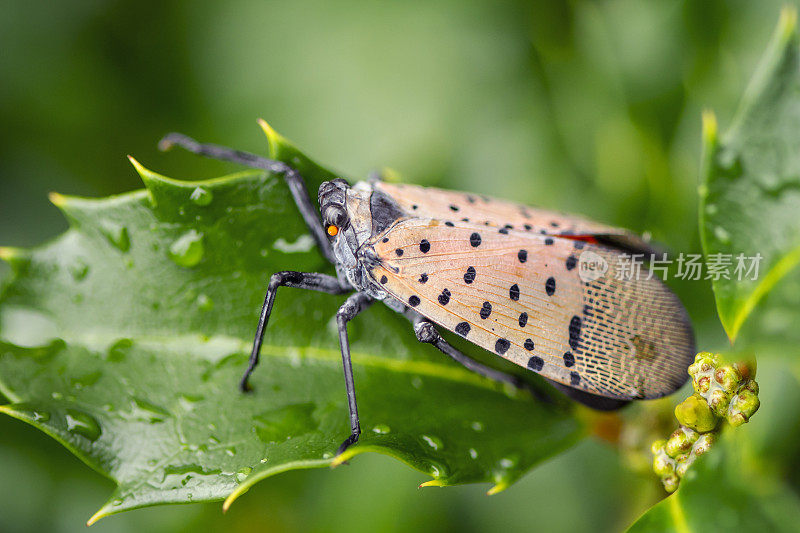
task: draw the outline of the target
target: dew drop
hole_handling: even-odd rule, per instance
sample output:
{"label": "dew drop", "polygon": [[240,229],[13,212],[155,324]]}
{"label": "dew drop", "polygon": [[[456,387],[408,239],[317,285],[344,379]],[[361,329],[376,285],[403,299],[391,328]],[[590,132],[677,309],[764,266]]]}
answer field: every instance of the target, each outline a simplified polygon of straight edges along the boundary
{"label": "dew drop", "polygon": [[63,394],[59,392],[53,392],[52,391],[51,396],[54,400],[59,400],[63,399]]}
{"label": "dew drop", "polygon": [[118,506],[122,504],[123,502],[123,500],[121,499],[114,499],[112,502],[112,506]]}
{"label": "dew drop", "polygon": [[477,421],[473,421],[470,426],[474,431],[478,432],[482,432],[484,428],[483,424],[481,422]]}
{"label": "dew drop", "polygon": [[729,232],[722,227],[718,226],[714,228],[714,234],[717,240],[724,244],[730,243],[730,236]]}
{"label": "dew drop", "polygon": [[502,458],[499,462],[500,466],[505,469],[508,469],[512,467],[516,464],[516,461],[510,458]]}
{"label": "dew drop", "polygon": [[236,450],[234,447],[230,447],[225,449],[225,453],[230,457],[234,457],[236,454]]}
{"label": "dew drop", "polygon": [[199,206],[207,206],[212,202],[213,198],[213,193],[210,191],[202,187],[196,187],[190,195],[190,200],[195,204]]}
{"label": "dew drop", "polygon": [[422,388],[423,384],[423,383],[422,379],[418,376],[414,376],[413,378],[412,376],[411,383],[412,387],[418,390]]}
{"label": "dew drop", "polygon": [[236,472],[236,478],[237,482],[241,483],[242,482],[247,478],[252,471],[252,467],[244,467]]}
{"label": "dew drop", "polygon": [[51,417],[50,413],[41,409],[38,409],[28,404],[23,403],[13,405],[13,410],[17,412],[23,413],[27,413],[33,421],[38,422],[47,422]]}
{"label": "dew drop", "polygon": [[470,448],[468,451],[470,458],[475,459],[477,459],[478,455],[478,453],[474,448]]}
{"label": "dew drop", "polygon": [[128,230],[125,226],[115,222],[107,220],[103,220],[100,224],[101,231],[108,241],[122,252],[127,252],[130,248],[130,240]]}
{"label": "dew drop", "polygon": [[374,433],[383,435],[386,434],[390,433],[391,430],[389,426],[384,424],[379,424],[375,426],[374,426],[372,430]]}
{"label": "dew drop", "polygon": [[427,435],[421,435],[420,438],[423,442],[433,449],[435,450],[439,450],[443,448],[443,443],[441,439],[435,436]]}
{"label": "dew drop", "polygon": [[82,436],[91,441],[97,440],[102,432],[98,422],[91,416],[86,413],[73,409],[68,409],[65,414],[65,419],[67,426],[67,430],[71,433]]}
{"label": "dew drop", "polygon": [[716,204],[710,204],[706,205],[705,210],[707,215],[712,216],[716,215],[718,212],[718,208]]}
{"label": "dew drop", "polygon": [[199,310],[207,312],[213,309],[213,300],[205,294],[200,294],[196,300],[197,306]]}
{"label": "dew drop", "polygon": [[180,266],[190,268],[196,266],[202,259],[205,251],[203,240],[204,235],[193,229],[184,234],[172,243],[169,250],[169,256],[171,260]]}

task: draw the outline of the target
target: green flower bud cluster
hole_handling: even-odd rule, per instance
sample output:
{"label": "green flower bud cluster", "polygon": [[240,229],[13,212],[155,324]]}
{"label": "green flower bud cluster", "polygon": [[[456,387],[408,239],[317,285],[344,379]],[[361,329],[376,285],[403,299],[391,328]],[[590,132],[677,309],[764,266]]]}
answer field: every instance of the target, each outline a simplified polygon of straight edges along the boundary
{"label": "green flower bud cluster", "polygon": [[708,451],[718,437],[721,420],[725,419],[731,426],[735,427],[747,422],[760,406],[757,383],[750,377],[752,373],[750,367],[744,364],[723,365],[719,355],[706,352],[697,353],[695,361],[688,369],[695,392],[675,408],[675,415],[681,426],[666,440],[657,440],[652,446],[654,472],[660,477],[667,492],[674,492],[690,466],[697,457]]}

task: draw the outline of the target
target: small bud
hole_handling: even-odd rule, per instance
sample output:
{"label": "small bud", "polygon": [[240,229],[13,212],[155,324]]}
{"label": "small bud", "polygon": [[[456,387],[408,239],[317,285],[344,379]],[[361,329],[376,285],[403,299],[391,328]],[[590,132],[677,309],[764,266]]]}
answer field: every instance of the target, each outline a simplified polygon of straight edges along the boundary
{"label": "small bud", "polygon": [[674,472],[681,478],[685,477],[686,473],[691,465],[694,461],[694,457],[690,455],[685,460],[678,463]]}
{"label": "small bud", "polygon": [[674,492],[678,488],[679,484],[679,478],[674,474],[667,476],[662,478],[662,483],[666,491],[670,493]]}
{"label": "small bud", "polygon": [[664,451],[664,447],[667,441],[664,439],[661,439],[654,441],[651,446],[651,450],[654,455],[660,453]]}
{"label": "small bud", "polygon": [[703,376],[697,380],[697,382],[694,387],[697,392],[703,394],[708,392],[710,387],[710,378],[707,376]]}
{"label": "small bud", "polygon": [[696,456],[702,455],[707,452],[716,441],[717,439],[717,433],[712,432],[701,435],[699,439],[695,443],[692,449],[692,453]]}
{"label": "small bud", "polygon": [[737,390],[741,377],[738,371],[734,369],[734,367],[726,365],[717,369],[714,375],[716,382],[719,383],[722,388],[726,393],[731,394]]}
{"label": "small bud", "polygon": [[726,416],[730,398],[723,390],[717,389],[710,393],[708,399],[708,403],[711,409],[717,416],[721,417]]}
{"label": "small bud", "polygon": [[727,415],[727,419],[730,424],[735,427],[743,424],[747,422],[760,406],[760,401],[756,393],[752,392],[752,389],[758,390],[757,384],[752,380],[743,386],[739,391],[732,399],[730,403]]}
{"label": "small bud", "polygon": [[675,408],[675,416],[681,424],[697,431],[703,433],[713,430],[717,426],[718,419],[712,411],[704,398],[698,394],[689,397]]}
{"label": "small bud", "polygon": [[698,439],[699,435],[695,430],[682,426],[681,426],[670,436],[664,448],[666,453],[671,457],[675,457],[681,453],[688,452],[691,448],[693,443]]}
{"label": "small bud", "polygon": [[675,469],[675,461],[663,454],[659,454],[654,457],[653,462],[653,471],[660,476],[664,476],[669,475],[673,473]]}

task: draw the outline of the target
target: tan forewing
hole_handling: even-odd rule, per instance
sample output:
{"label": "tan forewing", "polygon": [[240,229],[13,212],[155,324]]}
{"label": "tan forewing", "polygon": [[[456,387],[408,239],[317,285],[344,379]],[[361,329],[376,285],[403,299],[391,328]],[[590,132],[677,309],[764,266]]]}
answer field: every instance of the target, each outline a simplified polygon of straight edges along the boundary
{"label": "tan forewing", "polygon": [[[381,264],[372,271],[373,278],[391,295],[439,325],[496,354],[558,382],[595,394],[618,399],[653,398],[671,393],[683,383],[694,351],[692,330],[680,301],[658,279],[647,279],[646,269],[639,279],[616,279],[613,266],[623,257],[615,250],[578,241],[512,230],[502,234],[497,228],[461,222],[450,227],[440,220],[411,218],[399,221],[374,240],[374,248]],[[582,253],[594,252],[610,266],[607,275],[586,283],[579,277]]]}
{"label": "tan forewing", "polygon": [[500,227],[533,233],[560,235],[608,236],[622,247],[645,251],[651,251],[650,244],[637,235],[627,230],[595,222],[579,216],[541,209],[486,196],[407,184],[377,182],[374,188],[385,193],[398,203],[402,209],[414,217],[438,219],[444,221],[463,222]]}

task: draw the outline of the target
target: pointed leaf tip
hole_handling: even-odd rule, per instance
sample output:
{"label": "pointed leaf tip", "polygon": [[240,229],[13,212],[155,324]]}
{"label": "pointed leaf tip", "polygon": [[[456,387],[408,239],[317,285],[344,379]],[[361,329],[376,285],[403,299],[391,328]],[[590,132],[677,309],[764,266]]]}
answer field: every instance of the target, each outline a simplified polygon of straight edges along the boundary
{"label": "pointed leaf tip", "polygon": [[263,119],[259,117],[258,122],[267,138],[269,149],[269,158],[277,158],[279,153],[280,145],[285,139],[279,134]]}
{"label": "pointed leaf tip", "polygon": [[497,494],[505,490],[509,487],[509,482],[501,481],[489,489],[486,493],[489,497],[490,496]]}
{"label": "pointed leaf tip", "polygon": [[62,208],[67,202],[67,198],[59,193],[55,192],[49,192],[48,197],[49,201],[58,208]]}
{"label": "pointed leaf tip", "polygon": [[0,247],[0,259],[8,264],[11,268],[13,272],[18,273],[21,271],[24,265],[29,264],[30,256],[28,251],[20,248],[8,247]]}
{"label": "pointed leaf tip", "polygon": [[716,117],[713,111],[707,109],[702,112],[702,132],[704,143],[707,145],[711,145],[716,144],[718,132],[718,126]]}
{"label": "pointed leaf tip", "polygon": [[421,483],[418,487],[418,488],[431,487],[442,487],[445,485],[444,481],[443,481],[439,479],[434,479]]}
{"label": "pointed leaf tip", "polygon": [[169,178],[150,170],[145,167],[132,156],[128,155],[127,157],[139,175],[146,188],[152,192],[152,184],[155,182],[162,183],[166,181],[171,181]]}
{"label": "pointed leaf tip", "polygon": [[796,32],[797,26],[797,11],[795,7],[790,5],[785,5],[781,11],[778,26],[779,32],[784,42],[790,40]]}

